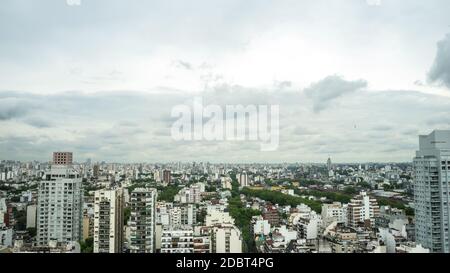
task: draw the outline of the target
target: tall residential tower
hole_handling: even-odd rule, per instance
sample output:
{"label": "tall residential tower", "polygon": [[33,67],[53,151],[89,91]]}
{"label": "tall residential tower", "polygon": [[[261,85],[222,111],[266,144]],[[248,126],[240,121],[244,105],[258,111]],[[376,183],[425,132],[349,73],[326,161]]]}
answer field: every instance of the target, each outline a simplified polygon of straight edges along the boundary
{"label": "tall residential tower", "polygon": [[37,244],[40,246],[47,246],[51,241],[66,244],[73,242],[78,242],[82,237],[82,203],[83,199],[82,182],[81,176],[71,165],[72,159],[70,153],[64,153],[64,156],[58,156],[55,152],[54,161],[50,170],[45,173],[43,180],[39,183],[38,196],[37,219]]}
{"label": "tall residential tower", "polygon": [[95,192],[94,207],[94,253],[118,253],[122,252],[123,240],[123,224],[124,210],[123,193],[122,189],[117,189],[113,190],[100,190]]}
{"label": "tall residential tower", "polygon": [[142,188],[138,188],[131,192],[130,200],[131,214],[129,224],[131,230],[130,243],[130,253],[151,253],[155,252],[156,205],[157,197],[157,193],[156,189]]}
{"label": "tall residential tower", "polygon": [[449,185],[450,177],[450,130],[437,130],[428,135],[423,135],[419,136],[419,148],[414,159],[414,197],[416,225],[416,241],[433,252],[439,252],[450,253],[449,237],[450,215],[449,209],[450,201],[450,189]]}

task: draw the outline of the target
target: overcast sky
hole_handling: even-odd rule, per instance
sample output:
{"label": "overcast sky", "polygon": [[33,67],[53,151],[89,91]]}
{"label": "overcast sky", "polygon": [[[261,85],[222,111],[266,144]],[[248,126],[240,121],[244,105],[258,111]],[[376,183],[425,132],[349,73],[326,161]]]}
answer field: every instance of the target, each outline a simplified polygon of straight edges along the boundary
{"label": "overcast sky", "polygon": [[[0,6],[0,159],[33,160],[49,160],[52,151],[63,150],[74,151],[75,160],[83,161],[87,159],[121,162],[203,161],[220,162],[324,162],[330,155],[334,162],[411,161],[418,146],[418,134],[428,134],[434,129],[450,129],[450,2],[446,0],[318,0],[312,1],[290,0],[194,0],[190,1],[106,0],[81,0],[79,5],[69,5],[67,0],[2,0]],[[274,152],[261,152],[257,142],[174,142],[170,136],[171,110],[176,104],[189,103],[195,96],[203,96],[206,103],[221,104],[280,104],[280,148]]]}

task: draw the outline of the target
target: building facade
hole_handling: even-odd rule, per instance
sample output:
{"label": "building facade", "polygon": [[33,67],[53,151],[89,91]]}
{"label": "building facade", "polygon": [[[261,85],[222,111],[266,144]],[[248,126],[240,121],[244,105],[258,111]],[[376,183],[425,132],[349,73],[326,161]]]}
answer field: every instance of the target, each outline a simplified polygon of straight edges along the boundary
{"label": "building facade", "polygon": [[365,192],[361,192],[360,194],[351,199],[350,203],[348,205],[347,210],[348,216],[347,214],[348,225],[353,228],[360,227],[375,227],[375,220],[379,215],[380,209],[376,199],[370,196]]}
{"label": "building facade", "polygon": [[56,165],[71,165],[73,162],[73,154],[70,152],[54,152],[53,155],[53,164]]}
{"label": "building facade", "polygon": [[46,246],[51,241],[55,241],[59,243],[68,244],[71,242],[80,240],[82,236],[82,206],[83,200],[82,179],[79,173],[69,165],[52,165],[50,170],[45,175],[44,180],[39,183],[38,193],[37,222],[37,244],[40,246]]}
{"label": "building facade", "polygon": [[123,192],[120,188],[115,190],[100,190],[95,192],[94,203],[94,253],[118,253],[122,252],[123,240],[123,220],[124,214]]}
{"label": "building facade", "polygon": [[225,224],[226,225],[214,226],[211,230],[210,245],[210,249],[211,253],[242,253],[242,245],[241,232],[237,227],[233,225]]}
{"label": "building facade", "polygon": [[130,243],[129,245],[131,253],[155,253],[155,237],[156,215],[156,209],[157,191],[156,189],[142,188],[137,188],[131,193],[130,200],[131,215],[129,220],[130,232]]}
{"label": "building facade", "polygon": [[416,220],[415,224],[416,230],[415,232],[416,242],[424,247],[429,249],[433,252],[437,252],[450,253],[449,237],[450,215],[450,189],[449,185],[450,177],[450,130],[445,131],[433,131],[432,134],[419,136],[419,148],[414,159],[414,194],[415,214]]}
{"label": "building facade", "polygon": [[194,243],[193,230],[192,226],[180,226],[176,227],[172,226],[168,226],[163,228],[161,239],[161,253],[194,253]]}

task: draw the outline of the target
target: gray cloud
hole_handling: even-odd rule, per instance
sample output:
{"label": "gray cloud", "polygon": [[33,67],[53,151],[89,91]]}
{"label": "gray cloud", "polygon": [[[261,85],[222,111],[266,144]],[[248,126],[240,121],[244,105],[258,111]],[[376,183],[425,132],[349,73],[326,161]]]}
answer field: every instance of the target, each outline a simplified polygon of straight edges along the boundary
{"label": "gray cloud", "polygon": [[[164,90],[148,93],[133,91],[90,93],[76,92],[65,92],[49,95],[42,95],[20,92],[0,92],[0,101],[8,100],[7,105],[40,105],[40,107],[30,107],[25,115],[6,120],[0,120],[0,159],[35,160],[47,160],[53,150],[72,150],[80,161],[86,158],[118,162],[155,162],[179,160],[184,161],[201,160],[214,162],[299,162],[324,162],[329,154],[337,162],[370,161],[401,161],[410,160],[417,145],[417,135],[448,126],[450,98],[407,90],[366,92],[346,91],[328,95],[328,102],[345,104],[345,107],[327,107],[327,115],[318,115],[311,110],[315,102],[304,93],[274,86],[264,89],[248,88],[241,85],[221,84],[205,91],[189,95]],[[203,97],[205,106],[211,103],[222,105],[231,104],[278,104],[280,108],[280,149],[272,153],[261,153],[256,142],[223,142],[189,141],[175,142],[170,135],[170,128],[174,121],[170,116],[172,107],[179,104],[192,105],[192,99],[197,96]],[[350,84],[343,91],[362,84]],[[338,83],[346,82],[339,78]],[[396,153],[387,153],[389,149]],[[389,120],[388,125],[383,122]]]}
{"label": "gray cloud", "polygon": [[16,97],[12,97],[12,98],[7,95],[4,96],[6,97],[0,97],[0,120],[8,120],[25,116],[29,112],[32,107],[28,102],[23,100],[23,99]]}
{"label": "gray cloud", "polygon": [[432,67],[428,74],[428,78],[430,82],[435,83],[442,84],[446,86],[446,87],[450,89],[450,34],[447,34],[445,38],[437,43],[437,51],[435,59]]}
{"label": "gray cloud", "polygon": [[378,131],[392,131],[390,130],[394,129],[394,127],[387,125],[379,125],[374,127],[373,126],[373,130]]}
{"label": "gray cloud", "polygon": [[52,122],[51,122],[48,120],[42,118],[36,117],[29,117],[24,120],[24,124],[25,123],[34,127],[39,128],[49,128],[53,126]]}
{"label": "gray cloud", "polygon": [[27,110],[23,108],[17,107],[7,107],[0,109],[0,120],[7,120],[25,115],[25,114]]}
{"label": "gray cloud", "polygon": [[313,108],[314,112],[318,113],[326,109],[331,103],[333,101],[348,94],[352,93],[368,86],[366,80],[347,81],[339,76],[335,75],[333,76],[329,76],[322,80],[313,84],[304,90],[306,95],[313,100]]}
{"label": "gray cloud", "polygon": [[188,62],[180,60],[177,60],[175,63],[178,68],[182,68],[188,70],[193,70],[193,65]]}
{"label": "gray cloud", "polygon": [[313,130],[301,126],[297,126],[294,130],[294,134],[304,136],[317,135],[318,133]]}

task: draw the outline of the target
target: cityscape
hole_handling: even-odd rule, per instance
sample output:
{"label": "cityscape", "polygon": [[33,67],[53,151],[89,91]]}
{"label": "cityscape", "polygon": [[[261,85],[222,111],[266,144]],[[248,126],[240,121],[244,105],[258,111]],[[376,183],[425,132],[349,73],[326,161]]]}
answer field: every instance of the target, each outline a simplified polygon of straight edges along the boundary
{"label": "cityscape", "polygon": [[450,130],[435,130],[431,134],[419,136],[419,147],[411,163],[386,163],[334,164],[331,158],[321,164],[213,164],[206,162],[150,164],[123,164],[86,161],[78,162],[73,152],[54,152],[51,162],[37,162],[1,161],[0,216],[0,253],[261,253],[448,253],[450,154]]}
{"label": "cityscape", "polygon": [[450,2],[446,0],[423,1],[365,0],[213,0],[39,0],[2,0],[0,7],[0,263],[17,254],[33,253],[34,258],[69,253],[98,257],[114,253],[129,257],[143,256],[147,264],[162,264],[181,271],[226,269],[270,272],[290,267],[289,258],[296,262],[301,253],[320,258],[320,254],[386,254],[402,266],[408,263],[397,260],[405,253],[450,254]]}

